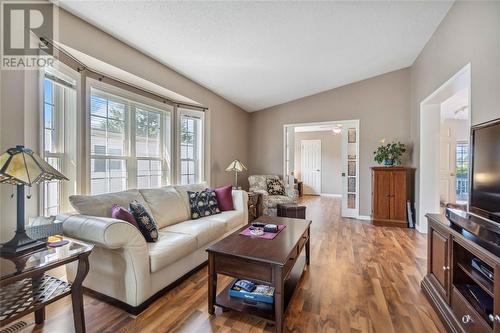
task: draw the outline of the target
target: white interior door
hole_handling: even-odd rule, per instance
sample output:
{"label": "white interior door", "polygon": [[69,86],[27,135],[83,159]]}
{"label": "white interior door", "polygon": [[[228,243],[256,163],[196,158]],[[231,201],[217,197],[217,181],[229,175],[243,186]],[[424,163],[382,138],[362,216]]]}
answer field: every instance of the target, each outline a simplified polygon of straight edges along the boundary
{"label": "white interior door", "polygon": [[301,162],[302,178],[304,190],[304,194],[310,194],[317,195],[321,194],[321,140],[301,140]]}
{"label": "white interior door", "polygon": [[456,165],[456,158],[455,154],[456,146],[456,140],[452,128],[448,127],[442,127],[440,133],[440,168],[439,177],[440,197],[440,201],[447,203],[456,203],[456,177],[455,173]]}

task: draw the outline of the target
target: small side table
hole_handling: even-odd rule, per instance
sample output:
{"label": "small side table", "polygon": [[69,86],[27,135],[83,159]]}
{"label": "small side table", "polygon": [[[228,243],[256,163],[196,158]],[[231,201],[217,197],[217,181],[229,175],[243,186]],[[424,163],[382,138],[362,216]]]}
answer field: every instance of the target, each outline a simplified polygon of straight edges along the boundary
{"label": "small side table", "polygon": [[263,212],[262,194],[255,192],[248,192],[248,223],[250,223],[260,216],[262,216]]}
{"label": "small side table", "polygon": [[301,181],[299,181],[295,184],[297,184],[297,189],[299,193],[299,197],[302,197],[303,195],[303,182]]}
{"label": "small side table", "polygon": [[[37,251],[17,256],[0,256],[0,326],[4,326],[34,311],[36,324],[42,324],[45,319],[45,306],[71,293],[75,329],[75,333],[85,333],[85,325],[82,283],[88,273],[89,267],[88,257],[94,245],[74,240],[67,239],[70,243],[56,248],[46,247]],[[46,274],[47,271],[74,261],[78,262],[77,276],[72,284]]]}

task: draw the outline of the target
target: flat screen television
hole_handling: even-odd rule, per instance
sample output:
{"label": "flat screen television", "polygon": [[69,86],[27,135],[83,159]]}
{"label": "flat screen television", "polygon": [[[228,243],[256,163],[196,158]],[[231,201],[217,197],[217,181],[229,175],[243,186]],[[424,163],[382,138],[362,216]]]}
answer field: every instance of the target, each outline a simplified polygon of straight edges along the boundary
{"label": "flat screen television", "polygon": [[470,199],[469,210],[472,212],[496,222],[500,223],[500,118],[490,122],[472,127],[471,140],[472,149]]}

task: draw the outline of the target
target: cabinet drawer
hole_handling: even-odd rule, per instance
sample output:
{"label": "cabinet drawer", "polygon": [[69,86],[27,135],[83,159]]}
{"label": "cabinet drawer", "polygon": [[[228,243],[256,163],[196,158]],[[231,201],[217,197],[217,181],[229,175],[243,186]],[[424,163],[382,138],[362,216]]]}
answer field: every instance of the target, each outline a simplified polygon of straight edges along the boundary
{"label": "cabinet drawer", "polygon": [[451,299],[451,303],[452,309],[457,319],[460,323],[464,330],[469,333],[484,333],[493,332],[493,329],[487,324],[483,318],[478,315],[476,311],[472,308],[464,297],[460,293],[456,288],[453,288]]}
{"label": "cabinet drawer", "polygon": [[264,282],[272,283],[272,266],[269,264],[257,262],[240,258],[228,257],[220,255],[215,257],[215,268],[216,272],[222,274],[239,278],[253,279],[258,280]]}

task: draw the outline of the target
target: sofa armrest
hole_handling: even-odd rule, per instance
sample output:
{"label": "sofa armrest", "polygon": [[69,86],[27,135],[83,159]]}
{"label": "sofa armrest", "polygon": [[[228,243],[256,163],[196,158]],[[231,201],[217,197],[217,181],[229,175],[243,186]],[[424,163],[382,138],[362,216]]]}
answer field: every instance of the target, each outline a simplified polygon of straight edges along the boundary
{"label": "sofa armrest", "polygon": [[264,190],[256,188],[251,188],[250,187],[249,192],[253,192],[261,194],[264,198],[268,196],[269,196],[268,192]]}
{"label": "sofa armrest", "polygon": [[233,189],[232,194],[234,209],[238,211],[244,211],[248,210],[248,195],[246,191],[240,190],[234,190]]}
{"label": "sofa armrest", "polygon": [[287,196],[293,199],[294,201],[298,199],[299,194],[297,189],[295,189],[295,187],[293,183],[292,184],[288,184],[285,186],[285,190],[286,196]]}
{"label": "sofa armrest", "polygon": [[112,249],[117,249],[125,247],[147,247],[146,242],[143,236],[137,228],[126,221],[111,218],[97,217],[77,214],[75,215],[58,215],[56,219],[63,222],[63,231],[64,235],[77,239],[98,245],[105,248]]}
{"label": "sofa armrest", "polygon": [[[121,220],[76,214],[78,215],[59,215],[55,218],[63,222],[63,231],[64,235],[97,245],[89,256],[90,270],[83,283],[85,287],[119,300],[133,306],[140,306],[151,294],[151,288],[150,265],[148,255],[148,246],[143,236],[137,228],[129,223]],[[71,262],[66,267],[68,281],[73,282],[78,268],[77,262]]]}

